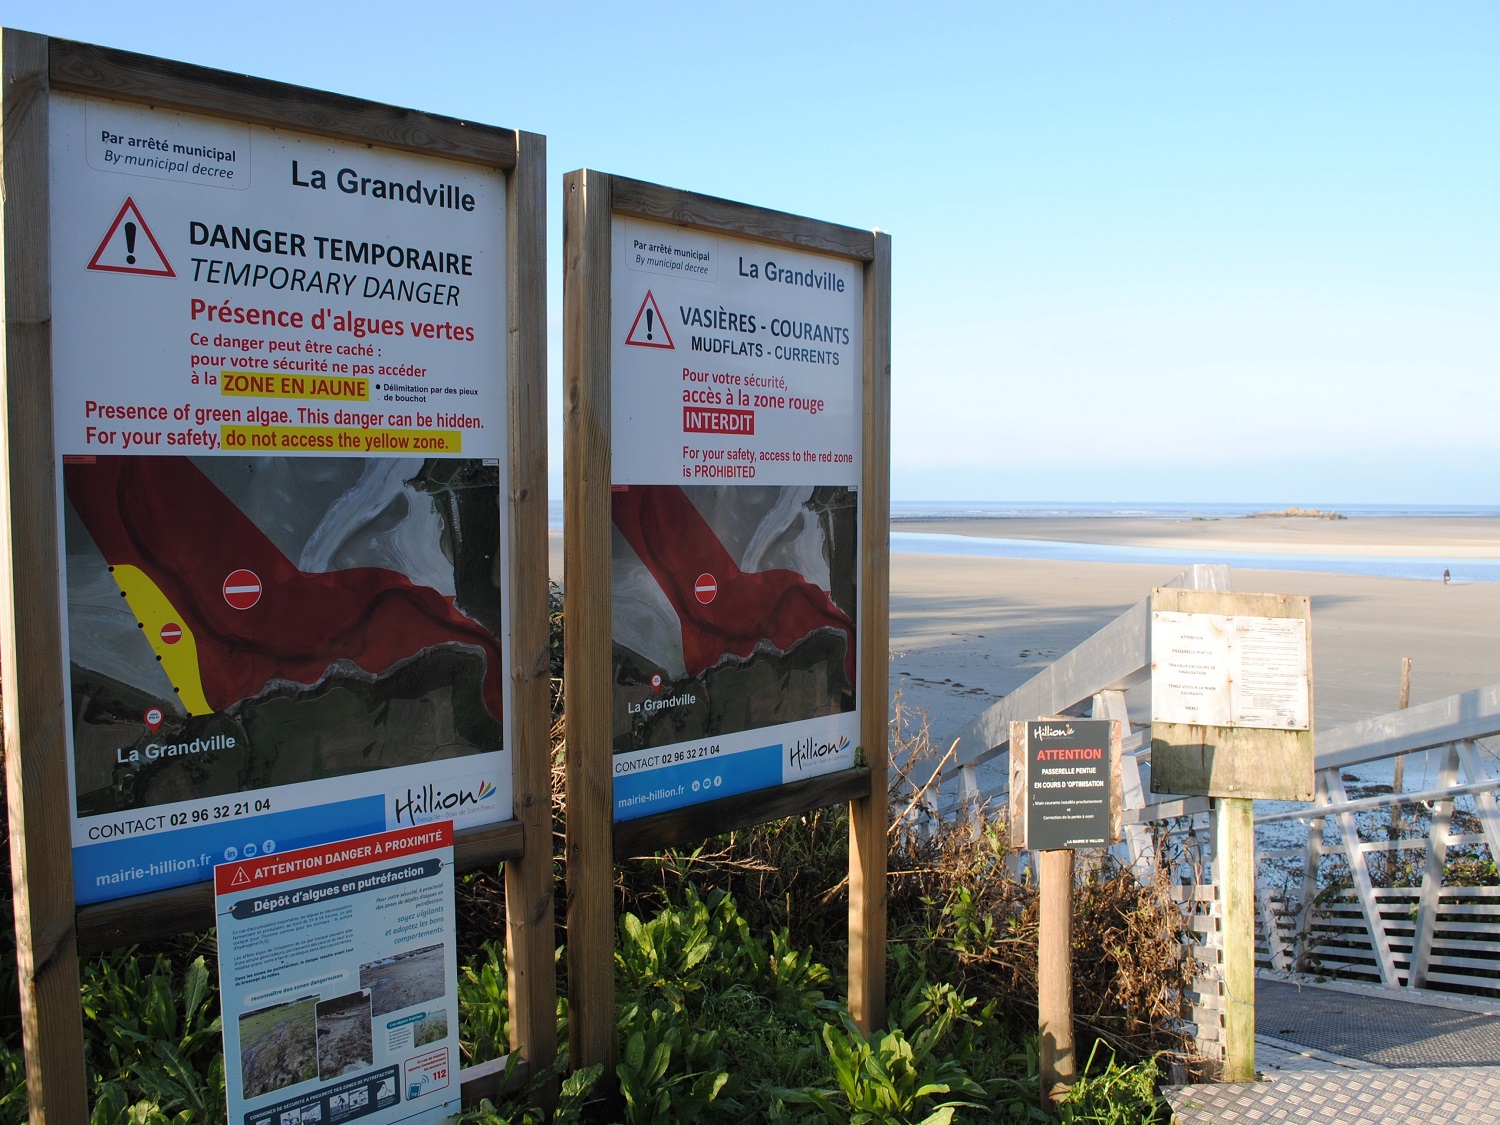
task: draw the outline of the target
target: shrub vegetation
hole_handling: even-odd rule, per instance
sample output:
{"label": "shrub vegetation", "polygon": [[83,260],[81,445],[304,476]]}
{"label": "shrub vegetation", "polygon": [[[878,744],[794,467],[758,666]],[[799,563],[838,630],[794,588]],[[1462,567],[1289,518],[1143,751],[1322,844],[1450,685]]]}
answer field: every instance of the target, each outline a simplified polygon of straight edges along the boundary
{"label": "shrub vegetation", "polygon": [[[892,727],[893,758],[907,767],[893,788],[889,892],[889,1007],[884,1027],[866,1038],[856,1029],[840,996],[847,965],[847,814],[832,807],[705,841],[698,847],[631,859],[616,868],[618,1097],[605,1099],[599,1067],[567,1075],[567,1001],[559,999],[560,1062],[500,1105],[485,1102],[467,1111],[464,1120],[481,1125],[541,1122],[540,1091],[560,1088],[555,1120],[641,1123],[786,1121],[900,1125],[1042,1121],[1119,1122],[1167,1121],[1157,1090],[1160,1053],[1182,1048],[1175,1029],[1184,980],[1180,916],[1159,887],[1145,886],[1107,860],[1085,868],[1075,898],[1075,1010],[1085,1074],[1062,1104],[1049,1107],[1038,1090],[1036,1049],[1037,900],[1032,880],[1009,862],[1003,825],[986,821],[934,827],[917,793],[934,763],[925,730],[898,705]],[[83,959],[81,966],[86,1055],[95,1124],[184,1125],[225,1121],[225,1099],[214,939],[211,932]],[[509,1043],[502,878],[490,870],[462,878],[459,889],[461,1043],[469,1064],[504,1055]],[[14,941],[7,896],[0,939],[0,1125],[27,1119]],[[559,947],[563,944],[561,762],[565,750],[560,699],[555,695]]]}

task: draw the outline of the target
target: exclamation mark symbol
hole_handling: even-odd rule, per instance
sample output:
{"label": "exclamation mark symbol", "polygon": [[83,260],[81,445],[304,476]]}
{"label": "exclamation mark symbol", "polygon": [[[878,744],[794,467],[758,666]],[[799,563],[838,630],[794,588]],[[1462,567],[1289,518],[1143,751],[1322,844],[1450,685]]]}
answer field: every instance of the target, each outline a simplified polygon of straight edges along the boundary
{"label": "exclamation mark symbol", "polygon": [[124,225],[124,231],[127,249],[126,262],[131,265],[135,264],[136,258],[134,254],[137,231],[137,227],[134,222],[126,221]]}
{"label": "exclamation mark symbol", "polygon": [[648,341],[653,339],[652,329],[653,315],[653,311],[649,306],[645,311],[647,323],[647,337]]}

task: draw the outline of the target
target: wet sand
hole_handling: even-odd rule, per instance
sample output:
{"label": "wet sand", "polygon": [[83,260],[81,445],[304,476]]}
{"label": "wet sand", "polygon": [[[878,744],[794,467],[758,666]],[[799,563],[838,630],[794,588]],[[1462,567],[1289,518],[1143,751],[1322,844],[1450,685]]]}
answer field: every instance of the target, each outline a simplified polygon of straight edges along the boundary
{"label": "wet sand", "polygon": [[[970,558],[897,554],[892,557],[892,680],[907,701],[927,711],[935,734],[955,729],[1178,573],[1179,566]],[[1500,681],[1500,583],[1463,584],[1235,567],[1231,573],[1234,590],[1307,594],[1312,597],[1315,727],[1334,725],[1393,710],[1398,702],[1402,656],[1413,658],[1412,704]],[[895,530],[1142,546],[1291,554],[1362,554],[1500,558],[1500,520],[1387,518],[1336,520],[1289,518],[1188,520],[1020,519],[901,522]],[[1146,699],[1130,699],[1132,717],[1143,716]]]}

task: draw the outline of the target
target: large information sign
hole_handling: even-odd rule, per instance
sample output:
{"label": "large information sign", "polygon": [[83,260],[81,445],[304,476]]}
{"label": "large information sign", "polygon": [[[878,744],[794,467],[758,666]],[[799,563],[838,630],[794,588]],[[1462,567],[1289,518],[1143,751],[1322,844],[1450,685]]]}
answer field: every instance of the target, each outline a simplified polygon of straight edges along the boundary
{"label": "large information sign", "polygon": [[459,1110],[457,967],[452,824],[444,822],[219,865],[214,871],[229,1121],[237,1125],[359,1121],[363,1125],[449,1121]]}
{"label": "large information sign", "polygon": [[568,934],[573,1065],[615,1067],[613,866],[617,856],[668,847],[848,800],[850,810],[850,1014],[864,1031],[884,1017],[886,965],[888,521],[890,238],[881,234],[584,169],[565,176],[566,543],[569,625],[565,639],[569,734]]}
{"label": "large information sign", "polygon": [[862,263],[618,214],[612,223],[612,522],[614,819],[620,821],[851,767],[859,740],[858,591],[864,300]]}
{"label": "large information sign", "polygon": [[99,901],[209,878],[213,864],[439,819],[470,825],[511,817],[502,505],[506,487],[506,181],[501,170],[216,118],[60,93],[49,99],[54,398],[71,712],[73,837],[77,901]]}

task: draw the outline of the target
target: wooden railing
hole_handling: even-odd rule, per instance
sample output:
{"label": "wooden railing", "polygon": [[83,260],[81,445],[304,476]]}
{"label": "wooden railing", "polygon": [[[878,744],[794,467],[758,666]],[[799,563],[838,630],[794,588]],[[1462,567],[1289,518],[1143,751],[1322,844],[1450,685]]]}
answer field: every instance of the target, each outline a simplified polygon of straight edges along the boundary
{"label": "wooden railing", "polygon": [[[1491,865],[1500,861],[1500,780],[1486,769],[1480,740],[1500,736],[1500,684],[1315,733],[1316,798],[1309,806],[1265,812],[1254,821],[1260,827],[1288,820],[1309,826],[1306,845],[1258,851],[1259,963],[1279,969],[1312,969],[1403,986],[1500,994],[1500,888],[1443,886],[1451,849],[1485,847]],[[1170,864],[1174,891],[1199,939],[1191,954],[1200,962],[1200,992],[1186,998],[1185,1015],[1197,1028],[1200,1048],[1211,1053],[1220,1006],[1211,820],[1214,804],[1209,798],[1150,793],[1149,728],[1131,730],[1124,693],[1149,683],[1151,660],[1148,597],[943,740],[953,744],[957,776],[938,781],[937,816],[962,819],[1003,804],[1009,788],[1008,745],[1010,721],[1069,714],[1118,719],[1123,723],[1124,840],[1114,852],[1144,878],[1160,863]],[[1431,751],[1440,756],[1438,785],[1416,792],[1349,799],[1343,773],[1353,767]],[[1229,567],[1197,564],[1167,584],[1192,589],[1230,590]],[[1406,825],[1395,837],[1377,830],[1381,809],[1406,810],[1384,821]],[[1455,801],[1473,806],[1457,810],[1466,830],[1454,831]]]}
{"label": "wooden railing", "polygon": [[[1149,760],[1149,743],[1131,739],[1123,693],[1150,680],[1150,601],[1147,597],[958,730],[949,735],[944,744],[958,740],[954,760],[960,774],[957,794],[944,793],[938,809],[945,817],[962,809],[976,811],[986,807],[997,797],[1008,792],[1008,773],[1002,757],[1008,753],[1009,722],[1050,715],[1083,714],[1125,720],[1127,736],[1125,790],[1126,807],[1141,809],[1145,803],[1142,776],[1136,766]],[[1169,582],[1167,586],[1208,590],[1229,590],[1230,574],[1228,566],[1196,564]],[[985,785],[981,780],[981,767],[988,765],[993,781]]]}

